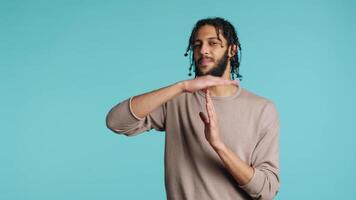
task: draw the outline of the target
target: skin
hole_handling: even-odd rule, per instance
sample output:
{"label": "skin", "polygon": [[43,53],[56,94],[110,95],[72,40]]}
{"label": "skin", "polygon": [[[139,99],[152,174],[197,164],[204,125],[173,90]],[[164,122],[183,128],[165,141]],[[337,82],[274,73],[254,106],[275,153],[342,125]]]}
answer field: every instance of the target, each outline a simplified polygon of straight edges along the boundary
{"label": "skin", "polygon": [[[229,96],[236,92],[238,84],[238,80],[230,80],[230,58],[236,54],[236,45],[232,45],[228,46],[225,38],[219,32],[220,42],[218,39],[216,31],[214,27],[209,25],[205,25],[200,28],[196,35],[193,50],[195,62],[199,64],[197,66],[203,75],[193,79],[181,81],[163,88],[133,97],[131,103],[132,112],[139,118],[143,118],[161,105],[184,92],[195,92],[202,89],[206,94],[206,109],[209,116],[205,116],[202,112],[198,113],[205,126],[204,134],[206,139],[218,155],[226,168],[234,178],[240,185],[244,185],[250,181],[255,170],[243,161],[227,146],[223,142],[220,137],[221,133],[219,128],[218,117],[215,111],[211,96]],[[219,62],[226,51],[228,58],[226,69],[220,78],[209,74],[212,69],[216,68]],[[110,123],[110,118],[107,122],[109,128],[116,129]],[[202,61],[200,64],[198,60]]]}

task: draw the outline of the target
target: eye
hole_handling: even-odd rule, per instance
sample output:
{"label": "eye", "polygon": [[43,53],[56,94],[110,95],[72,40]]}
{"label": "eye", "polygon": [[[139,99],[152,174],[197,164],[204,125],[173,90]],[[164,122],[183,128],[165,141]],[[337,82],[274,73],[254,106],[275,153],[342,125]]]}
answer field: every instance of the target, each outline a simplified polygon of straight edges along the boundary
{"label": "eye", "polygon": [[208,43],[212,46],[216,46],[220,44],[221,43],[214,41],[212,41]]}
{"label": "eye", "polygon": [[197,48],[201,46],[201,44],[200,43],[197,43],[192,45],[194,47],[192,48]]}

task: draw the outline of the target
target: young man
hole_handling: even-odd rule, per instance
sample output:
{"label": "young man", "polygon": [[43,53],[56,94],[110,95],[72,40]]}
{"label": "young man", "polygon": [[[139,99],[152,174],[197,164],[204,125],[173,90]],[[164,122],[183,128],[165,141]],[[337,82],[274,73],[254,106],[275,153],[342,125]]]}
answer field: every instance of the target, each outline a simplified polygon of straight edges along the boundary
{"label": "young man", "polygon": [[166,132],[165,137],[165,183],[167,195],[167,199],[190,199],[198,200],[221,199],[225,200],[232,199],[271,199],[277,194],[279,187],[279,120],[276,108],[270,100],[256,95],[241,87],[238,80],[233,80],[235,75],[240,79],[238,54],[241,49],[235,29],[229,22],[221,18],[207,18],[197,22],[192,32],[186,54],[192,59],[190,69],[194,66],[195,78],[190,80],[185,80],[151,92],[129,98],[121,102],[112,108],[106,118],[107,127],[115,132],[131,136],[153,129]]}

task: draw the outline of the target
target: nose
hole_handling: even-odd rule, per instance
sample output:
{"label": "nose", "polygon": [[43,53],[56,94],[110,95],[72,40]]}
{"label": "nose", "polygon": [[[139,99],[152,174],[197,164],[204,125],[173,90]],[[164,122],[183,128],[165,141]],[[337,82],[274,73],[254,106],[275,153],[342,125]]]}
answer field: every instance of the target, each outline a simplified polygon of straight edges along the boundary
{"label": "nose", "polygon": [[210,52],[209,51],[208,45],[207,45],[203,43],[202,45],[201,43],[200,54],[202,55],[206,55]]}

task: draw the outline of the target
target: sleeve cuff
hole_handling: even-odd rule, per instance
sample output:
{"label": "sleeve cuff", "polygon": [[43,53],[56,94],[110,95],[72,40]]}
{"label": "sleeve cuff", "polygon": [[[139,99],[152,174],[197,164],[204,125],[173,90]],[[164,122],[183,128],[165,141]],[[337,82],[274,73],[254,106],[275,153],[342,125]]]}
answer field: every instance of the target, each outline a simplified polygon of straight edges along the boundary
{"label": "sleeve cuff", "polygon": [[266,179],[265,176],[266,176],[264,172],[255,168],[254,167],[254,172],[253,176],[250,181],[247,184],[239,186],[248,193],[253,195],[257,195],[258,194],[262,191],[264,183]]}
{"label": "sleeve cuff", "polygon": [[140,118],[134,114],[134,112],[132,110],[131,102],[133,98],[133,97],[134,96],[130,97],[129,102],[129,110],[132,116],[138,120],[140,121],[145,119],[144,118]]}

